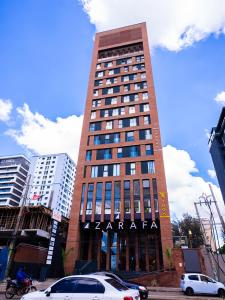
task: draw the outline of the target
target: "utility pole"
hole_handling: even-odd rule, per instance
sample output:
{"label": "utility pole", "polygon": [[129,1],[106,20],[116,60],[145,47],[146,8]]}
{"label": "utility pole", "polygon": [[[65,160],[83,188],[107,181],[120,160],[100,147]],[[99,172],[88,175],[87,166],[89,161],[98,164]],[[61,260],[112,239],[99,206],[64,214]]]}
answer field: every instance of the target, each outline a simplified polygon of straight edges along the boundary
{"label": "utility pole", "polygon": [[[199,202],[194,203],[196,211],[201,227],[202,231],[204,235],[204,241],[208,254],[208,255],[212,269],[215,274],[217,274],[218,280],[220,276],[219,265],[218,248],[220,247],[219,242],[219,240],[216,226],[218,225],[215,220],[212,208],[211,209],[212,204],[215,204],[216,211],[218,215],[220,222],[221,227],[222,225],[223,231],[224,233],[225,231],[225,224],[223,218],[221,214],[218,206],[217,201],[213,192],[212,186],[209,183],[209,186],[211,194],[207,195],[203,193],[199,198]],[[213,253],[212,254],[211,242],[209,246],[207,243],[206,232],[201,220],[198,208],[198,205],[203,205],[201,204],[207,205],[205,206],[209,209],[210,217],[210,223],[211,236],[213,239],[215,246],[217,258],[217,265],[215,265],[215,257],[212,257]],[[211,255],[208,253],[211,252]]]}
{"label": "utility pole", "polygon": [[[214,261],[212,257],[212,255],[209,248],[208,242],[206,236],[205,228],[202,223],[202,220],[201,220],[198,208],[198,205],[201,205],[201,202],[194,202],[194,204],[196,212],[200,225],[203,235],[204,243],[207,255],[213,272],[214,277],[218,276],[217,275],[217,269]],[[211,249],[211,244],[210,247]]]}
{"label": "utility pole", "polygon": [[223,218],[221,214],[216,200],[211,184],[209,184],[209,186],[211,193],[213,199],[215,204],[218,215],[223,229],[224,234],[225,232],[225,223]]}

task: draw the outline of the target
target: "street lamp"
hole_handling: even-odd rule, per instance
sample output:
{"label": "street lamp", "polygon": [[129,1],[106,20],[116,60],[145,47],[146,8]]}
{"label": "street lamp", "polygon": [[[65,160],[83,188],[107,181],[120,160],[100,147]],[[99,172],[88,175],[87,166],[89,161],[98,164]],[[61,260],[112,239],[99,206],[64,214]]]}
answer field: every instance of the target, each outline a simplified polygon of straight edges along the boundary
{"label": "street lamp", "polygon": [[192,231],[190,229],[188,230],[189,240],[190,248],[192,248]]}

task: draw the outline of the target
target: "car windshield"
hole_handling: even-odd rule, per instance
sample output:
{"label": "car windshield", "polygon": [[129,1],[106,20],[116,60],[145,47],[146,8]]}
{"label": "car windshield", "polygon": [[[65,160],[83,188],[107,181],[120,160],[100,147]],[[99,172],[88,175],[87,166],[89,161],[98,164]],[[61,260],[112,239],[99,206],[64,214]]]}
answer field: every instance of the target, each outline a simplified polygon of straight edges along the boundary
{"label": "car windshield", "polygon": [[111,278],[109,279],[105,279],[106,283],[107,282],[117,290],[120,291],[124,291],[128,290],[128,288],[116,280]]}

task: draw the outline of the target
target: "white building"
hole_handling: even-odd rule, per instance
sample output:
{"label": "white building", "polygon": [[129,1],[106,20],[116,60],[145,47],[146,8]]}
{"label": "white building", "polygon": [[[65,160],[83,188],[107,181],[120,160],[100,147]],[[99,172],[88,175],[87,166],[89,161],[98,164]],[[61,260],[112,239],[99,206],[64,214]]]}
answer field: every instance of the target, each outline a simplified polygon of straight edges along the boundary
{"label": "white building", "polygon": [[23,155],[17,155],[13,156],[8,156],[0,157],[0,206],[19,206],[22,198],[24,188],[26,183],[30,161]]}
{"label": "white building", "polygon": [[58,154],[54,154],[37,156],[33,156],[31,160],[31,164],[29,172],[31,175],[28,194],[28,201],[30,205],[43,205],[59,212],[64,216],[69,217],[71,207],[75,173],[75,164],[71,158],[65,153]]}

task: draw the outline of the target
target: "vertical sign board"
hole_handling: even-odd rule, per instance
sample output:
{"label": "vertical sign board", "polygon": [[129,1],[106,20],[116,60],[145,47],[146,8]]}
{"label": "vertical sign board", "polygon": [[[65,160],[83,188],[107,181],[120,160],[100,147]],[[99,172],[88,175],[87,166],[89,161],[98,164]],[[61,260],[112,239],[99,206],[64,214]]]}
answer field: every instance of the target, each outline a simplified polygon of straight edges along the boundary
{"label": "vertical sign board", "polygon": [[52,223],[50,239],[48,251],[46,263],[47,265],[51,265],[52,260],[53,256],[54,249],[56,237],[57,237],[59,222],[61,222],[61,214],[60,214],[57,212],[53,211],[52,219]]}

